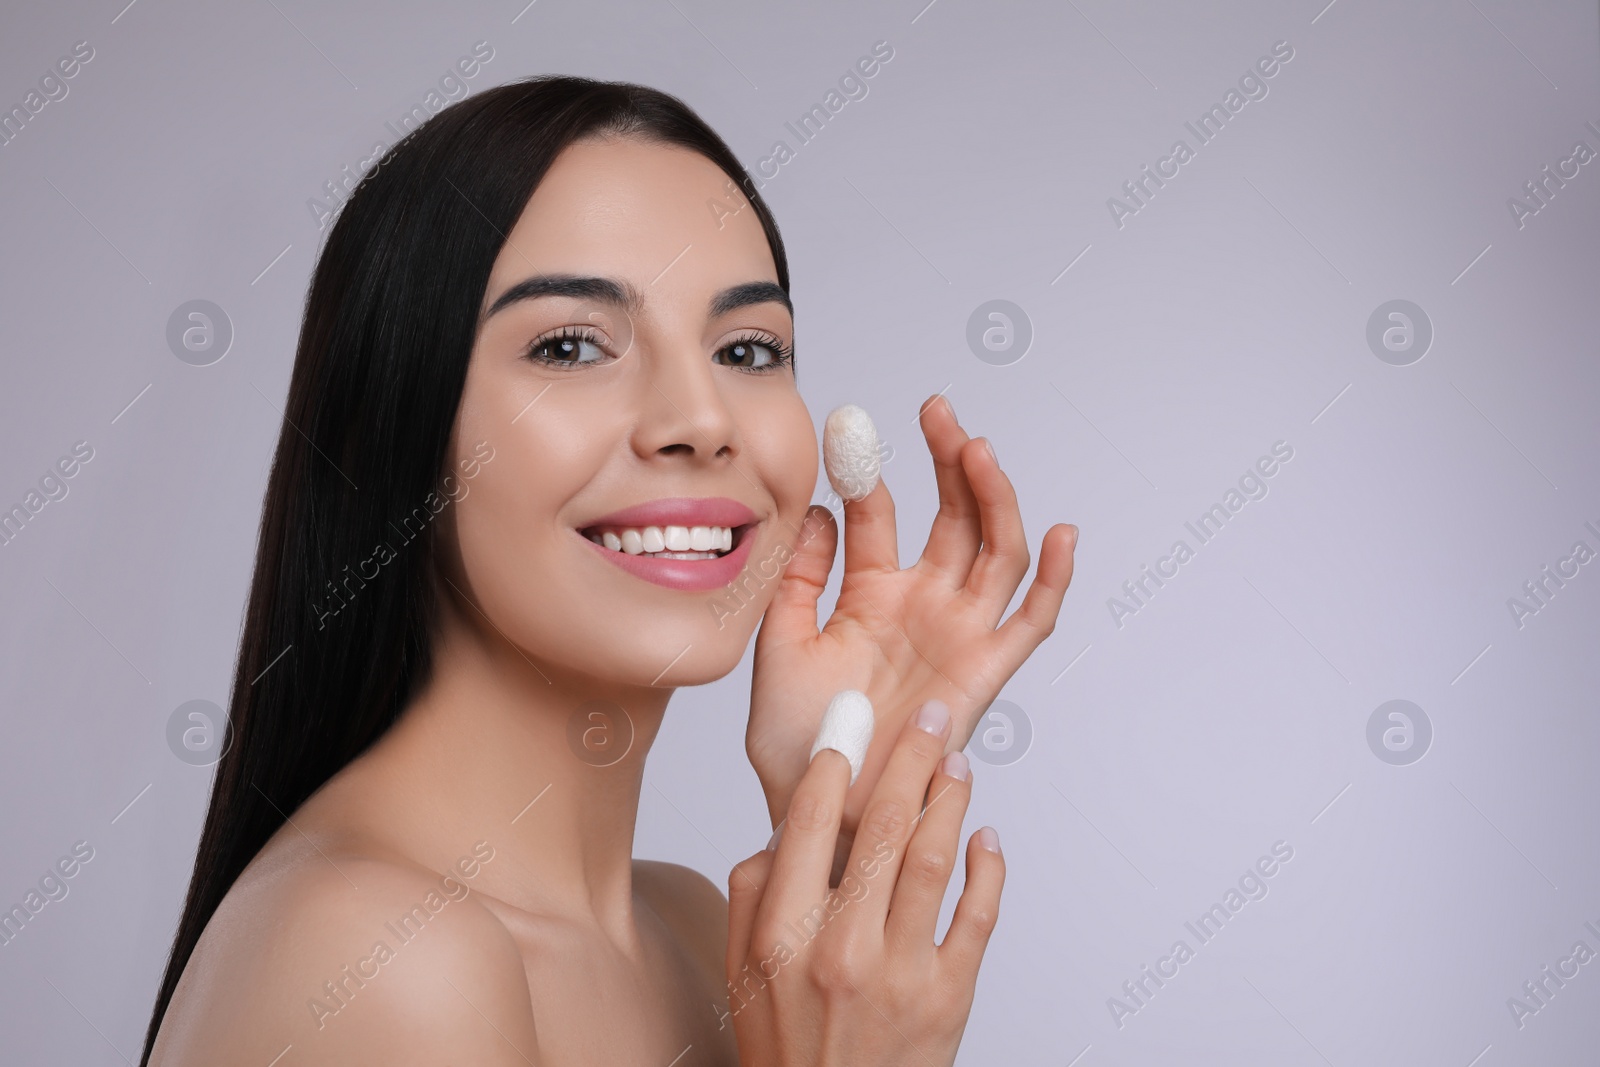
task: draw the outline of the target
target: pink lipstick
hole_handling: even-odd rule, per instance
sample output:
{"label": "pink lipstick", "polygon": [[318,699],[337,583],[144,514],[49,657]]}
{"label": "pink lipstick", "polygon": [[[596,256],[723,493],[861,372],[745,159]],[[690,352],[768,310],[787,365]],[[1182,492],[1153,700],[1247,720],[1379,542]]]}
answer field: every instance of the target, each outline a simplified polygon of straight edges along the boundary
{"label": "pink lipstick", "polygon": [[728,498],[678,498],[665,498],[611,512],[583,525],[576,532],[606,559],[635,576],[665,587],[683,590],[703,590],[724,587],[738,576],[749,556],[759,516],[747,506]]}

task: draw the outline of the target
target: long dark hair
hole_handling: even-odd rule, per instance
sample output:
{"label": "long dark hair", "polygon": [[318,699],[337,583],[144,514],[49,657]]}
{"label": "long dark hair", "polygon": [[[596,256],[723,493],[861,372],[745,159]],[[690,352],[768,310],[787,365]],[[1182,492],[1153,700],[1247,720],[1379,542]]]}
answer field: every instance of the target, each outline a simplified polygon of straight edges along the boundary
{"label": "long dark hair", "polygon": [[140,1067],[145,1067],[176,986],[204,928],[243,869],[299,805],[389,729],[428,674],[433,620],[431,526],[370,581],[350,568],[394,536],[391,526],[438,489],[491,267],[531,195],[560,151],[585,135],[619,134],[685,147],[715,162],[739,187],[765,230],[781,287],[789,291],[788,267],[778,228],[748,174],[721,138],[678,98],[634,84],[548,75],[497,86],[446,108],[397,142],[361,180],[337,217],[316,266],[305,306],[287,402],[264,501],[257,556],[233,684],[227,730],[187,896],[147,1033]]}

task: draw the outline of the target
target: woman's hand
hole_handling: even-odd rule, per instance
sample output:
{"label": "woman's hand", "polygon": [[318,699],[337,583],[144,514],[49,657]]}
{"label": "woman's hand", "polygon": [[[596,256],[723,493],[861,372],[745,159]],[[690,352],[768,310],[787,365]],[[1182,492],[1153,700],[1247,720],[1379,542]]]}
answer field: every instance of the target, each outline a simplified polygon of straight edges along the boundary
{"label": "woman's hand", "polygon": [[934,464],[940,503],[922,556],[908,569],[899,567],[893,500],[882,482],[863,500],[845,503],[844,581],[834,612],[819,631],[816,608],[833,563],[838,532],[828,509],[813,506],[757,636],[746,750],[762,784],[774,824],[781,818],[805,768],[809,747],[830,697],[844,688],[864,691],[877,711],[877,728],[861,774],[847,796],[840,849],[845,848],[886,761],[890,746],[912,710],[930,698],[944,700],[955,716],[949,750],[964,748],[980,717],[1016,670],[1053,629],[1072,571],[1077,528],[1057,523],[1044,536],[1038,571],[1020,607],[1002,624],[1001,617],[1028,570],[1030,557],[1015,493],[986,440],[967,438],[947,400],[937,396],[923,406],[920,420]]}
{"label": "woman's hand", "polygon": [[971,790],[965,755],[955,752],[941,760],[950,731],[949,712],[936,702],[901,730],[867,807],[839,886],[830,889],[829,878],[851,768],[834,749],[820,750],[795,790],[775,845],[735,866],[729,878],[728,1006],[742,1064],[748,1067],[945,1067],[952,1064],[970,1011],[978,968],[996,921],[1005,868],[993,829],[984,827],[967,841],[965,886],[943,942],[935,944],[939,913],[954,862]]}

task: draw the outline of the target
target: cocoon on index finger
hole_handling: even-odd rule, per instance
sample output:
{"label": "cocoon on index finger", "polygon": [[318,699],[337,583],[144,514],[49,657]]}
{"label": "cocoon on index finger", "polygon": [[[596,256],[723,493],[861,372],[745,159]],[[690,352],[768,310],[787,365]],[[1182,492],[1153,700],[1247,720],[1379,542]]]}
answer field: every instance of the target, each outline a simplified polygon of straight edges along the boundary
{"label": "cocoon on index finger", "polygon": [[874,423],[865,410],[855,404],[844,404],[830,412],[825,422],[823,448],[825,469],[831,486],[845,501],[856,501],[868,496],[878,483],[881,467],[878,436]]}

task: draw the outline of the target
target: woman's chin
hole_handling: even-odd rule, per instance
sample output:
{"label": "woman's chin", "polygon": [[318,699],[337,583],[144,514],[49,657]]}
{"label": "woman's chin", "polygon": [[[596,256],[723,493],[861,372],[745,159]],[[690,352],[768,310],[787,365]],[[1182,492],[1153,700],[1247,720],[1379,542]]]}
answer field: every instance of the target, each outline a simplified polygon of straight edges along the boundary
{"label": "woman's chin", "polygon": [[659,649],[655,657],[641,658],[635,649],[625,654],[636,669],[635,677],[638,683],[653,687],[672,688],[709,684],[727,676],[738,667],[748,643],[748,634],[736,640],[734,634],[714,632],[697,641],[691,634],[685,634],[675,647]]}
{"label": "woman's chin", "polygon": [[565,641],[530,643],[529,647],[542,649],[539,659],[556,670],[600,681],[606,686],[629,688],[670,688],[708,684],[726,676],[738,668],[748,646],[752,628],[730,626],[720,631],[710,619],[698,626],[678,626],[626,636],[627,628],[572,645],[570,633]]}

